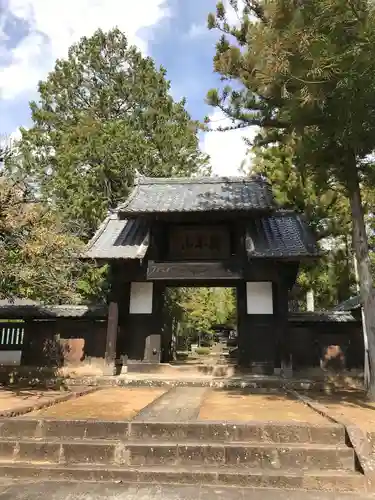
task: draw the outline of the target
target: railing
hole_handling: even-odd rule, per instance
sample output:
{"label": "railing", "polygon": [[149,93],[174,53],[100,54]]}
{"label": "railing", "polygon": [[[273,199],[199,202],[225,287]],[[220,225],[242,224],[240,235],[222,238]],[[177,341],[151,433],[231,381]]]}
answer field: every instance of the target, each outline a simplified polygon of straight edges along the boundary
{"label": "railing", "polygon": [[23,346],[25,325],[23,322],[7,321],[2,321],[0,324],[0,365],[6,366],[13,365],[20,365]]}
{"label": "railing", "polygon": [[24,323],[14,322],[0,322],[0,351],[7,351],[22,350],[23,343],[24,339]]}

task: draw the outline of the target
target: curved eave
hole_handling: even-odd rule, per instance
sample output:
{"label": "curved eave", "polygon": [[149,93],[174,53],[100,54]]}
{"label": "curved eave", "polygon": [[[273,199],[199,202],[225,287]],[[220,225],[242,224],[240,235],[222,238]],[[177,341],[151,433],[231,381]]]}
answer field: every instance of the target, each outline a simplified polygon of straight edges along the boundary
{"label": "curved eave", "polygon": [[119,219],[117,212],[108,217],[104,222],[92,240],[90,241],[82,258],[99,261],[108,261],[116,259],[128,260],[143,259],[147,252],[149,245],[149,227],[148,222],[140,218],[132,219]]}

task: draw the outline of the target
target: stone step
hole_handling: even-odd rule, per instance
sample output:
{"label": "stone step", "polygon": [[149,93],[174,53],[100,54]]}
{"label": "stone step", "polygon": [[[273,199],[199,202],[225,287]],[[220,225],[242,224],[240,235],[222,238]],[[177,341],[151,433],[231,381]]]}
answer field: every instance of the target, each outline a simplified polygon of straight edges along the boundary
{"label": "stone step", "polygon": [[[221,360],[213,360],[213,362],[209,364],[198,363],[186,364],[164,364],[142,363],[129,363],[126,367],[126,373],[133,374],[152,374],[176,376],[190,374],[193,376],[204,376],[225,377],[229,377],[234,375],[236,371],[236,366],[229,364],[225,359]],[[222,363],[217,363],[222,360]]]}
{"label": "stone step", "polygon": [[355,471],[355,458],[353,449],[343,446],[314,445],[294,444],[290,445],[233,443],[220,444],[216,443],[195,443],[159,442],[155,443],[112,441],[106,440],[64,441],[37,440],[0,440],[0,460],[12,461],[43,462],[61,464],[91,464],[136,466],[163,465],[189,466],[193,465],[240,466],[250,469],[259,468],[266,470],[294,469],[301,470],[340,470]]}
{"label": "stone step", "polygon": [[39,480],[92,481],[133,483],[176,484],[237,486],[253,488],[275,488],[346,492],[364,492],[366,487],[364,476],[358,473],[323,471],[266,471],[262,469],[252,469],[237,467],[178,467],[155,466],[151,467],[115,467],[83,465],[66,466],[42,463],[36,464],[2,462],[0,466],[0,475],[4,478],[34,478]]}
{"label": "stone step", "polygon": [[220,442],[224,441],[258,443],[297,443],[337,445],[346,445],[346,436],[344,427],[337,424],[315,425],[299,423],[261,422],[240,423],[228,422],[134,422],[112,421],[81,420],[32,419],[21,417],[23,418],[0,419],[0,438],[14,439],[47,438],[76,439],[101,439],[142,440],[151,441],[155,440],[187,442],[191,441],[200,442]]}
{"label": "stone step", "polygon": [[71,378],[69,380],[69,386],[121,387],[206,387],[222,389],[226,388],[230,389],[237,388],[241,389],[278,390],[278,391],[287,389],[300,390],[314,389],[318,391],[327,388],[332,389],[332,384],[329,384],[322,380],[294,379],[286,379],[282,378],[278,375],[273,376],[238,374],[228,377],[217,377],[213,375],[181,373],[175,375],[166,373],[141,373],[129,373],[123,376],[86,376]]}

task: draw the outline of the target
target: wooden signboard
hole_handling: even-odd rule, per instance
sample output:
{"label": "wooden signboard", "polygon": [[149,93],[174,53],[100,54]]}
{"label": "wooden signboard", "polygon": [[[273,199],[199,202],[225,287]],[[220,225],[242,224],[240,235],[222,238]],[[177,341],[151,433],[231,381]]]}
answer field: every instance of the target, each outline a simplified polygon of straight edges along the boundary
{"label": "wooden signboard", "polygon": [[242,273],[238,267],[231,266],[227,266],[220,262],[209,262],[205,263],[197,262],[186,262],[182,263],[178,262],[156,262],[150,261],[148,265],[147,274],[147,280],[201,280],[210,279],[225,280],[242,279]]}
{"label": "wooden signboard", "polygon": [[169,257],[173,260],[222,260],[230,258],[230,238],[228,228],[224,226],[202,226],[193,225],[189,226],[176,226],[171,228],[169,232]]}

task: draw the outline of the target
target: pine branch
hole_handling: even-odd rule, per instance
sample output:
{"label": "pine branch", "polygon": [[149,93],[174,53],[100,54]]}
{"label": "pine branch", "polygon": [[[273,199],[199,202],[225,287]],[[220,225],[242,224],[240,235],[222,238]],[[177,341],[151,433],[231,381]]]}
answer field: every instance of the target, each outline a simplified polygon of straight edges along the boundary
{"label": "pine branch", "polygon": [[231,129],[242,128],[249,126],[256,126],[268,128],[289,129],[291,126],[291,122],[287,121],[265,117],[251,117],[241,112],[235,113],[230,108],[223,105],[219,103],[217,106],[222,112],[230,118],[235,121],[239,121],[243,122],[231,128]]}
{"label": "pine branch", "polygon": [[347,0],[349,6],[356,20],[359,21],[361,19],[361,15],[358,11],[355,5],[354,4],[353,0]]}
{"label": "pine branch", "polygon": [[265,14],[265,10],[264,9],[257,0],[244,0],[245,3],[249,10],[254,13],[257,18],[265,24],[267,24],[268,20]]}

